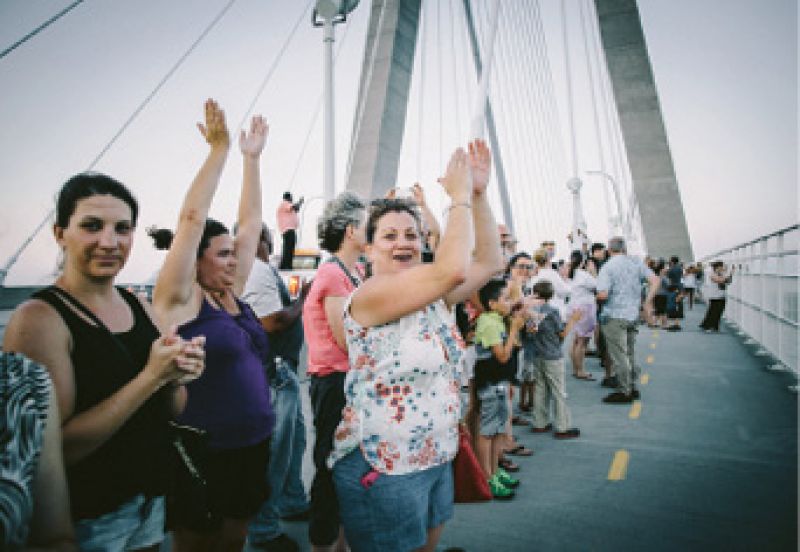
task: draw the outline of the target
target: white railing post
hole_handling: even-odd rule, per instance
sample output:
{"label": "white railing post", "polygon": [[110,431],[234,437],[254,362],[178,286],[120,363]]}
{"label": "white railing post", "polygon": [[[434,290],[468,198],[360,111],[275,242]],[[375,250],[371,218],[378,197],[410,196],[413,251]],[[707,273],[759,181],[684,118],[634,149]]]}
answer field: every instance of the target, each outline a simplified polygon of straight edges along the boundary
{"label": "white railing post", "polygon": [[784,234],[782,233],[777,236],[776,251],[777,256],[776,263],[776,293],[777,297],[776,304],[777,325],[776,323],[777,335],[777,344],[776,346],[777,364],[771,368],[778,369],[782,367],[784,362],[783,339],[783,307],[783,282],[784,260],[784,249],[785,245]]}
{"label": "white railing post", "polygon": [[758,342],[762,345],[757,352],[760,356],[767,354],[764,345],[766,343],[768,307],[767,302],[767,264],[768,242],[768,238],[762,238],[759,243],[760,291],[759,336]]}

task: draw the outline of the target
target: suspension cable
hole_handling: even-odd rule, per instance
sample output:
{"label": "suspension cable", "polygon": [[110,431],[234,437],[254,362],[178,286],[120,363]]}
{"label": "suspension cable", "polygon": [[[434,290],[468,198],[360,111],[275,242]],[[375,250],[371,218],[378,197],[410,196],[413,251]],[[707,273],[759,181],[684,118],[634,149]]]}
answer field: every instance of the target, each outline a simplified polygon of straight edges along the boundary
{"label": "suspension cable", "polygon": [[427,29],[429,24],[427,20],[426,9],[427,2],[421,0],[420,11],[420,37],[421,45],[419,58],[420,62],[420,75],[418,93],[418,116],[416,164],[416,181],[421,183],[422,177],[422,135],[424,112],[424,105],[426,74],[426,47]]}
{"label": "suspension cable", "polygon": [[[604,180],[607,176],[604,149],[600,129],[600,124],[598,112],[597,95],[595,89],[594,69],[588,41],[589,31],[584,0],[579,0],[579,10],[583,39],[583,44],[587,75],[588,75],[593,121],[593,125],[600,167]],[[610,214],[612,212],[610,204],[607,182],[602,182],[602,189],[606,213]],[[624,223],[622,212],[617,212],[620,224]],[[609,226],[609,238],[613,230]],[[612,184],[615,188],[617,184]]]}
{"label": "suspension cable", "polygon": [[461,101],[457,75],[457,62],[455,36],[455,26],[453,2],[457,0],[448,0],[448,12],[450,39],[452,78],[452,84],[455,97],[454,109],[456,121],[457,136],[459,141],[463,138],[460,111],[461,105]]}
{"label": "suspension cable", "polygon": [[14,50],[38,34],[73,9],[83,2],[83,0],[77,0],[24,36],[5,49],[0,54],[0,59],[5,57]]}
{"label": "suspension cable", "polygon": [[[139,105],[116,133],[89,165],[85,171],[91,171],[136,118],[201,42],[217,24],[237,0],[230,0],[217,14],[207,26],[196,40],[168,71],[157,85]],[[25,241],[9,259],[4,267],[0,270],[0,274],[6,274],[42,228],[53,215],[56,208],[52,207],[43,219]]]}
{"label": "suspension cable", "polygon": [[[533,0],[530,11],[526,11],[527,19],[527,26],[530,30],[529,35],[533,49],[532,63],[536,68],[536,88],[540,102],[538,130],[542,134],[548,161],[547,166],[549,174],[546,184],[552,197],[559,197],[557,187],[563,179],[566,164],[560,120],[556,103],[545,33],[541,20],[538,0]],[[563,202],[559,201],[548,211],[550,232],[556,232],[560,221],[564,216]],[[560,170],[553,164],[556,159]]]}
{"label": "suspension cable", "polygon": [[[546,96],[549,107],[545,111],[552,134],[558,137],[556,149],[560,162],[562,179],[566,174],[567,168],[566,154],[564,148],[561,121],[555,95],[552,70],[550,63],[545,32],[541,17],[539,0],[532,0],[532,14],[536,32],[534,34],[538,47],[540,62],[544,66],[544,70],[541,74],[546,92]],[[563,219],[568,218],[565,202],[557,202],[558,210],[556,219]],[[550,183],[554,195],[560,192],[560,179],[556,178]]]}
{"label": "suspension cable", "polygon": [[301,12],[296,22],[270,66],[246,110],[237,128],[242,129],[254,107],[270,80],[283,57],[289,45],[296,34],[298,29],[306,14],[310,9],[314,0],[310,0]]}

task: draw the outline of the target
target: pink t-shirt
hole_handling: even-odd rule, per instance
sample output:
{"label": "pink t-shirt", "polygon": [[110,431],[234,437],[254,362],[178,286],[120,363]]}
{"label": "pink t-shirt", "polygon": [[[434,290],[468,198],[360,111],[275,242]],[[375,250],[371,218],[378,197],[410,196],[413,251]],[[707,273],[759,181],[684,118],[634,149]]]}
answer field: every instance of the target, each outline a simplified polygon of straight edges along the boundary
{"label": "pink t-shirt", "polygon": [[349,366],[347,352],[338,346],[333,335],[326,316],[324,306],[325,297],[348,297],[355,288],[351,280],[335,262],[325,262],[317,271],[310,290],[304,304],[302,316],[305,336],[308,352],[308,360],[307,373],[317,376],[326,376],[334,372],[346,372]]}
{"label": "pink t-shirt", "polygon": [[299,217],[297,211],[295,211],[291,202],[283,200],[276,210],[276,222],[280,233],[283,233],[290,229],[296,229],[299,225]]}

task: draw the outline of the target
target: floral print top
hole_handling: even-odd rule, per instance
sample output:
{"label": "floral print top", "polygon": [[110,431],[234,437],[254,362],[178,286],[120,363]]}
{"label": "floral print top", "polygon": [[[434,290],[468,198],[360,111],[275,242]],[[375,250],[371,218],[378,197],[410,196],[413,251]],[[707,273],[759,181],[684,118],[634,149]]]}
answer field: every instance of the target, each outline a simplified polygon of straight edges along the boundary
{"label": "floral print top", "polygon": [[334,437],[334,447],[328,462],[330,467],[357,447],[361,448],[367,462],[378,472],[399,475],[423,470],[451,461],[457,451],[458,429],[457,424],[460,416],[459,369],[464,346],[452,316],[442,300],[388,324],[364,328],[350,316],[351,295],[344,308],[344,324],[350,367],[345,380],[345,407]]}

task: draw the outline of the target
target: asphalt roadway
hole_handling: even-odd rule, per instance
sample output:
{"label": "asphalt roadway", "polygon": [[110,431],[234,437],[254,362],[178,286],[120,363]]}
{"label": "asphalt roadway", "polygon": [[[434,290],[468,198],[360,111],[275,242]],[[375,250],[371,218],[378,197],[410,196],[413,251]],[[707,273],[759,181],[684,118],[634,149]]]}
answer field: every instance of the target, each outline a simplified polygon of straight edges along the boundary
{"label": "asphalt roadway", "polygon": [[[470,552],[589,551],[796,551],[798,542],[798,449],[797,396],[786,388],[797,381],[791,374],[766,371],[767,362],[727,329],[718,334],[705,334],[696,327],[705,308],[702,304],[687,312],[683,331],[675,333],[641,327],[635,353],[644,373],[638,405],[607,405],[600,402],[607,390],[594,383],[567,377],[568,401],[575,425],[581,429],[581,438],[558,442],[549,434],[531,434],[526,427],[515,427],[519,441],[534,449],[534,456],[516,459],[523,469],[517,474],[522,482],[514,501],[456,505],[454,518],[446,525],[438,550],[456,546]],[[284,530],[308,550],[307,523],[284,523]],[[586,365],[599,379],[601,372],[597,358],[589,358]],[[309,482],[311,470],[308,456],[303,474]]]}

